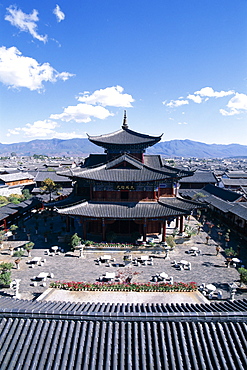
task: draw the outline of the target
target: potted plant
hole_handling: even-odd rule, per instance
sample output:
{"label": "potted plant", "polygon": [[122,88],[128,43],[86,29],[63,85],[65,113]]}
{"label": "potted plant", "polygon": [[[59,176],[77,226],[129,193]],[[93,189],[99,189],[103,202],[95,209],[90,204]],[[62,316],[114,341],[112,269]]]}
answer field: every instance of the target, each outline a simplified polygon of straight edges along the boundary
{"label": "potted plant", "polygon": [[12,263],[1,263],[0,266],[0,285],[3,287],[9,287],[11,282],[11,272],[10,270],[12,269],[13,265]]}
{"label": "potted plant", "polygon": [[6,239],[5,233],[6,234],[5,230],[0,230],[0,250],[3,246],[3,243]]}
{"label": "potted plant", "polygon": [[12,224],[9,229],[12,233],[13,235],[13,240],[15,240],[15,237],[16,231],[18,228],[18,226],[14,224]]}
{"label": "potted plant", "polygon": [[225,248],[225,253],[227,257],[226,259],[227,263],[227,267],[229,268],[230,266],[231,260],[232,262],[232,257],[233,257],[237,255],[237,252],[231,247],[226,249]]}
{"label": "potted plant", "polygon": [[191,226],[186,224],[185,226],[185,230],[184,231],[187,235],[188,238],[191,238],[191,236],[196,235],[197,232],[196,229]]}
{"label": "potted plant", "polygon": [[28,253],[28,257],[31,257],[31,250],[33,249],[34,245],[34,243],[33,242],[29,242],[25,244],[24,248]]}
{"label": "potted plant", "polygon": [[20,266],[21,258],[17,258],[15,261],[16,267],[18,269],[20,269]]}
{"label": "potted plant", "polygon": [[225,235],[225,246],[227,247],[230,240],[230,237],[228,231]]}

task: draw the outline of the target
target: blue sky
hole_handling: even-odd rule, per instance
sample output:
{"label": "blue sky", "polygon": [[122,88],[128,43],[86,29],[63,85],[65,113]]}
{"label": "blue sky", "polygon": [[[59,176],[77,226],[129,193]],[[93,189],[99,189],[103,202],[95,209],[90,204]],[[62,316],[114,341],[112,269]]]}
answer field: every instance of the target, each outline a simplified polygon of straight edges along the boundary
{"label": "blue sky", "polygon": [[209,143],[227,144],[232,143],[247,144],[247,0],[169,0],[140,1],[134,0],[63,0],[56,2],[51,0],[35,1],[0,1],[0,19],[1,24],[0,45],[0,115],[1,123],[0,142],[8,143],[40,139],[84,137],[112,132],[121,129],[123,110],[127,110],[129,127],[133,130],[154,135],[164,133],[163,140],[188,139]]}

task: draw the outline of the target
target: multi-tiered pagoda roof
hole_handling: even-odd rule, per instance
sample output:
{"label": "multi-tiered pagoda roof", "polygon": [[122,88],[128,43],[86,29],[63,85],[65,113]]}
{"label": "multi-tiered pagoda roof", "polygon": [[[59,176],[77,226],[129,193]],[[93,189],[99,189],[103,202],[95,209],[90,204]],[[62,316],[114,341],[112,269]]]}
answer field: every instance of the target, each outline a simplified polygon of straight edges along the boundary
{"label": "multi-tiered pagoda roof", "polygon": [[[146,147],[156,144],[162,136],[151,136],[133,131],[128,128],[126,114],[125,114],[121,130],[105,135],[89,137],[90,141],[105,149],[105,154],[97,155],[91,154],[86,160],[82,167],[61,172],[61,174],[70,177],[76,183],[74,194],[69,205],[68,200],[58,208],[58,212],[68,217],[80,219],[84,232],[84,240],[86,237],[86,233],[101,232],[103,241],[108,231],[116,231],[122,233],[144,233],[143,238],[146,239],[146,232],[152,232],[163,233],[162,239],[165,240],[165,227],[166,221],[178,218],[181,220],[181,231],[182,229],[182,217],[188,215],[197,207],[196,203],[177,198],[177,184],[179,179],[193,174],[193,172],[169,166],[165,162],[160,155],[144,155]],[[128,225],[121,225],[127,221]]]}

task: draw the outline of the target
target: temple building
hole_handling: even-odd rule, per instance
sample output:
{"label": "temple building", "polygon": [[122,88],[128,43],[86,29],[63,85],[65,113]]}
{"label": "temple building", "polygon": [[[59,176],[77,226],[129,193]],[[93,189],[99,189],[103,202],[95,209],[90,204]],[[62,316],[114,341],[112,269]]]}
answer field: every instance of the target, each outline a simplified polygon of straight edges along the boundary
{"label": "temple building", "polygon": [[99,136],[88,136],[89,141],[104,148],[104,154],[92,154],[86,159],[82,167],[67,170],[59,173],[70,178],[75,184],[73,194],[57,207],[59,214],[67,216],[67,231],[75,222],[81,226],[81,236],[85,239],[95,236],[104,241],[109,239],[109,235],[113,233],[118,236],[118,239],[124,241],[127,237],[139,235],[145,242],[148,234],[155,234],[160,236],[161,240],[165,241],[167,224],[174,220],[181,233],[183,229],[184,216],[189,215],[197,206],[196,202],[182,199],[177,196],[177,185],[179,180],[184,177],[193,175],[193,172],[167,166],[160,155],[145,155],[145,149],[160,141],[162,136],[152,136],[136,132],[129,129],[125,112],[121,129],[115,132]]}

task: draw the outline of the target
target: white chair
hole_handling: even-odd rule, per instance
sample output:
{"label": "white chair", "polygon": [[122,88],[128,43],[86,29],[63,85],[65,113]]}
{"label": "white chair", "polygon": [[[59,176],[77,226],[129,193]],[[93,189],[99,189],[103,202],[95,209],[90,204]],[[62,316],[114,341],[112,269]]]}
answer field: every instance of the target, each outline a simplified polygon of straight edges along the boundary
{"label": "white chair", "polygon": [[217,299],[222,299],[222,292],[220,289],[217,293]]}

